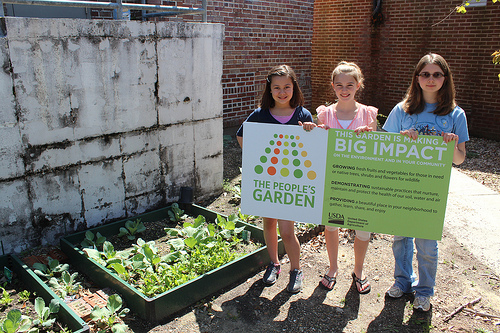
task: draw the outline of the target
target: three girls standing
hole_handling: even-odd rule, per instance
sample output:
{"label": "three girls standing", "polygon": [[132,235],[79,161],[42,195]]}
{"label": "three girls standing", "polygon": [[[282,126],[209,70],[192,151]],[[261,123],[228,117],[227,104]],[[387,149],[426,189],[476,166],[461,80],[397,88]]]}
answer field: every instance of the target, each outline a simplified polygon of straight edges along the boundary
{"label": "three girls standing", "polygon": [[[437,54],[430,53],[421,58],[414,70],[412,81],[404,99],[394,107],[383,126],[384,130],[405,135],[415,140],[420,135],[440,135],[445,143],[455,141],[453,161],[457,166],[465,160],[465,142],[469,140],[465,113],[455,102],[455,90],[451,71],[445,59]],[[269,73],[260,108],[254,111],[246,121],[302,125],[305,130],[310,130],[315,127],[352,129],[357,132],[376,130],[376,109],[356,102],[354,97],[357,91],[363,87],[363,78],[358,66],[352,63],[341,62],[332,73],[332,83],[337,99],[336,103],[329,107],[322,106],[318,108],[318,125],[313,123],[310,113],[302,107],[303,99],[296,100],[296,93],[302,97],[293,72],[288,66],[278,66]],[[424,311],[430,310],[430,299],[434,292],[438,258],[438,241],[407,237],[394,236],[393,251],[395,260],[394,283],[387,293],[388,297],[397,298],[401,297],[406,293],[415,293],[414,309]],[[299,262],[300,246],[293,230],[293,221],[277,220],[291,264],[290,282],[287,289],[292,292],[300,292],[303,277]],[[359,294],[370,292],[370,285],[362,270],[370,233],[357,231],[354,248],[355,254],[355,267],[352,276]],[[264,275],[264,282],[268,284],[274,283],[280,272],[277,255],[277,243],[276,220],[264,218],[264,233],[271,261]],[[338,229],[326,228],[325,235],[330,264],[330,268],[319,283],[331,291],[336,283],[338,246]],[[412,267],[414,241],[417,249],[418,281]],[[242,125],[237,135],[240,146],[242,142]]]}

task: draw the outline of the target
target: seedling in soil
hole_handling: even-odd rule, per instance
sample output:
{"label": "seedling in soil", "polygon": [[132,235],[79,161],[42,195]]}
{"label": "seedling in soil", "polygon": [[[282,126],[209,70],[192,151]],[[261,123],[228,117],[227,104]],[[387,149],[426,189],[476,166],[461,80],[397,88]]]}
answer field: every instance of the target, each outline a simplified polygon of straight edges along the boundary
{"label": "seedling in soil", "polygon": [[119,318],[123,318],[129,312],[129,308],[124,308],[120,311],[123,304],[122,300],[120,296],[116,294],[109,296],[106,306],[102,308],[95,306],[90,315],[91,320],[95,323],[99,330],[99,332],[105,332],[110,330],[114,333],[118,333],[125,332],[128,326],[119,320]]}
{"label": "seedling in soil", "polygon": [[40,296],[35,299],[34,307],[37,315],[37,317],[33,322],[33,326],[38,326],[45,329],[51,327],[55,323],[56,319],[53,315],[59,311],[60,306],[57,300],[52,299],[48,307],[45,306],[45,302]]}
{"label": "seedling in soil", "polygon": [[63,298],[69,295],[74,295],[79,291],[80,287],[80,282],[77,282],[76,279],[78,273],[76,272],[70,275],[67,271],[64,271],[59,279],[54,277],[50,279],[48,283],[50,287],[54,289],[56,293],[58,293]]}
{"label": "seedling in soil", "polygon": [[4,288],[0,287],[0,288],[2,291],[2,296],[0,299],[0,305],[1,307],[9,305],[13,300],[10,296],[10,295]]}
{"label": "seedling in soil", "polygon": [[68,270],[70,265],[66,264],[60,264],[58,260],[48,257],[47,256],[48,261],[47,265],[40,263],[34,263],[33,265],[34,273],[46,279],[49,279],[53,277],[57,277],[61,275],[62,273],[63,272]]}
{"label": "seedling in soil", "polygon": [[85,234],[85,239],[81,242],[81,246],[84,248],[88,248],[97,249],[101,247],[106,240],[106,237],[102,236],[98,231],[95,236],[91,231],[87,231]]}
{"label": "seedling in soil", "polygon": [[128,236],[126,237],[130,240],[134,240],[136,238],[136,234],[143,232],[147,229],[146,228],[139,218],[135,222],[130,220],[126,221],[125,226],[126,227],[121,227],[118,236],[119,237]]}
{"label": "seedling in soil", "polygon": [[22,302],[26,302],[29,301],[31,294],[28,290],[21,290],[23,291],[19,292],[19,297]]}
{"label": "seedling in soil", "polygon": [[6,319],[0,323],[0,332],[5,333],[25,332],[31,328],[32,321],[29,317],[22,315],[21,311],[17,309],[12,309],[7,315]]}
{"label": "seedling in soil", "polygon": [[175,204],[172,204],[171,208],[168,212],[169,217],[171,222],[177,222],[175,223],[182,221],[185,217],[184,210],[180,209],[177,203],[173,203]]}
{"label": "seedling in soil", "polygon": [[248,223],[252,223],[255,224],[254,222],[250,222],[256,219],[257,217],[253,215],[244,214],[241,212],[241,208],[238,208],[238,218],[244,222]]}

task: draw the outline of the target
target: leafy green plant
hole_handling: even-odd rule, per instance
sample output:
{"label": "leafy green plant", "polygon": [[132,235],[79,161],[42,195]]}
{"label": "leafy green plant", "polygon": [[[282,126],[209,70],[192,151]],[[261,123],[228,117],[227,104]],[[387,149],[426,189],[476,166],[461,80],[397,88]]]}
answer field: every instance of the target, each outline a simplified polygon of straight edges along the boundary
{"label": "leafy green plant", "polygon": [[232,186],[229,180],[228,179],[224,179],[223,182],[223,190],[228,193],[231,192],[232,188]]}
{"label": "leafy green plant", "polygon": [[237,228],[236,226],[237,216],[233,214],[232,214],[225,218],[219,215],[217,215],[217,225],[221,228],[220,235],[226,239],[228,240],[238,236],[245,228],[246,227],[241,227]]}
{"label": "leafy green plant", "polygon": [[13,300],[10,296],[10,295],[4,288],[0,287],[0,288],[2,291],[2,296],[0,299],[0,306],[6,306],[12,303],[13,301]]}
{"label": "leafy green plant", "polygon": [[171,208],[168,212],[169,217],[170,221],[178,223],[176,222],[178,222],[182,221],[185,217],[184,210],[180,209],[177,203],[173,203],[175,204],[172,204]]}
{"label": "leafy green plant", "polygon": [[94,307],[90,315],[91,320],[95,323],[99,330],[99,332],[106,332],[111,330],[112,332],[117,333],[125,332],[128,326],[118,319],[124,317],[129,311],[128,307],[121,309],[123,304],[122,300],[120,296],[116,294],[113,295],[109,296],[106,306],[102,308],[97,307],[99,306]]}
{"label": "leafy green plant", "polygon": [[47,308],[42,297],[37,297],[35,300],[34,307],[37,317],[33,322],[33,326],[38,326],[45,329],[50,328],[54,323],[57,319],[52,315],[58,313],[60,306],[59,302],[53,298]]}
{"label": "leafy green plant", "polygon": [[28,317],[24,315],[22,315],[21,311],[17,309],[14,309],[9,311],[5,320],[0,323],[0,332],[5,333],[25,332],[30,329],[32,324],[32,320]]}
{"label": "leafy green plant", "polygon": [[[164,228],[165,232],[172,238],[166,242],[170,247],[170,251],[166,255],[160,256],[154,241],[145,242],[140,237],[130,250],[116,251],[111,243],[107,241],[103,244],[103,251],[92,249],[84,249],[88,256],[116,272],[122,278],[136,287],[147,296],[156,295],[182,284],[241,256],[245,255],[234,250],[235,246],[242,241],[241,234],[245,227],[236,227],[238,215],[232,215],[227,218],[218,216],[215,223],[207,223],[204,216],[200,215],[192,222],[186,222],[175,228]],[[179,210],[177,214],[183,214]]]}
{"label": "leafy green plant", "polygon": [[119,237],[128,236],[126,237],[130,240],[134,240],[136,238],[136,234],[143,232],[147,229],[146,228],[139,218],[135,221],[133,221],[129,220],[125,222],[125,227],[121,227],[118,236]]}
{"label": "leafy green plant", "polygon": [[74,295],[79,291],[81,283],[76,280],[78,273],[76,272],[70,275],[67,271],[64,271],[60,278],[52,277],[48,282],[49,286],[55,290],[55,292],[59,294],[63,299],[68,295]]}
{"label": "leafy green plant", "polygon": [[30,299],[31,293],[27,290],[21,290],[23,291],[19,292],[19,297],[22,302],[26,302]]}
{"label": "leafy green plant", "polygon": [[87,231],[85,234],[85,239],[81,242],[81,246],[84,248],[88,248],[97,249],[101,247],[106,240],[106,237],[102,236],[98,231],[95,236],[91,231]]}
{"label": "leafy green plant", "polygon": [[69,264],[60,264],[58,260],[47,256],[48,263],[47,265],[40,263],[34,263],[33,265],[34,273],[46,279],[50,279],[50,278],[59,276],[65,271],[69,270]]}
{"label": "leafy green plant", "polygon": [[248,223],[252,223],[251,221],[255,220],[257,217],[253,215],[244,214],[241,212],[241,208],[238,208],[238,214],[237,214],[239,219],[243,221]]}
{"label": "leafy green plant", "polygon": [[88,248],[84,250],[88,257],[94,259],[99,263],[109,268],[111,265],[116,263],[123,264],[125,259],[129,256],[130,251],[121,251],[119,252],[115,250],[111,242],[105,240],[102,251],[95,249],[90,249]]}

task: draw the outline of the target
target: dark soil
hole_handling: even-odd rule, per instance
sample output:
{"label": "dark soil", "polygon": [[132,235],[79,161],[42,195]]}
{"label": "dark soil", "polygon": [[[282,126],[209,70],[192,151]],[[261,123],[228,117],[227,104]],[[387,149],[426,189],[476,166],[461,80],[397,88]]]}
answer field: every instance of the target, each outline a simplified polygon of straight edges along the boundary
{"label": "dark soil", "polygon": [[[358,295],[352,281],[351,274],[353,267],[353,237],[351,232],[342,229],[339,250],[339,273],[334,291],[327,291],[319,286],[320,277],[327,270],[328,262],[323,233],[302,242],[301,263],[305,276],[303,292],[293,295],[285,291],[288,280],[288,260],[286,254],[282,259],[282,273],[276,284],[266,288],[261,281],[264,268],[258,273],[223,290],[174,316],[167,321],[159,324],[145,323],[139,320],[129,323],[134,332],[439,332],[500,332],[500,279],[489,268],[482,264],[451,236],[445,232],[439,244],[440,250],[437,283],[431,309],[428,313],[413,310],[410,296],[399,299],[385,298],[385,292],[393,283],[394,262],[391,248],[392,236],[380,234],[372,236],[365,263],[365,271],[371,282],[372,290],[368,295]],[[240,184],[241,151],[234,137],[235,129],[229,129],[224,138],[224,163],[225,191],[217,197],[199,204],[226,215],[238,212],[239,201],[234,188]],[[471,305],[451,316],[454,311],[480,297],[476,305]],[[307,228],[300,224],[299,232]]]}

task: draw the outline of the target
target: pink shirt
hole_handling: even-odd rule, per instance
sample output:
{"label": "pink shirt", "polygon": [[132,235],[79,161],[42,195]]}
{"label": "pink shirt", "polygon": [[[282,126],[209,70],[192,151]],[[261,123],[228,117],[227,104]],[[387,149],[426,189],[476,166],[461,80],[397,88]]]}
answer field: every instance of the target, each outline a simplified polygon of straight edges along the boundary
{"label": "pink shirt", "polygon": [[378,109],[372,106],[368,106],[358,103],[359,107],[357,112],[354,118],[351,122],[347,128],[342,127],[337,118],[336,113],[334,110],[334,104],[327,107],[323,105],[319,106],[316,110],[317,114],[319,120],[329,128],[344,129],[351,129],[353,130],[361,126],[369,125],[376,120]]}

